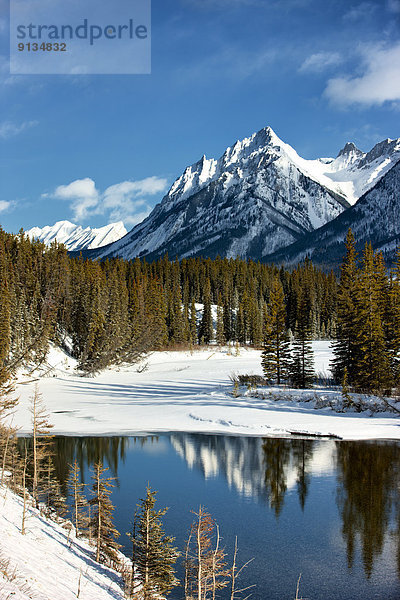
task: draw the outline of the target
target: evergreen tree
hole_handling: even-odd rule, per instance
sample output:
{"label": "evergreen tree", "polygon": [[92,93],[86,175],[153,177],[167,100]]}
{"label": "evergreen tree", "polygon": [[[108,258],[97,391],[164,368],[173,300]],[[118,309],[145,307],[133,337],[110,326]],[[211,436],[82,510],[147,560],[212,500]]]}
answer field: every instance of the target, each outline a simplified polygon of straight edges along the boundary
{"label": "evergreen tree", "polygon": [[136,515],[133,537],[134,553],[134,564],[141,583],[141,587],[138,596],[144,600],[157,600],[180,582],[175,578],[174,565],[179,555],[177,549],[173,547],[174,538],[165,535],[162,525],[162,518],[167,512],[167,508],[155,510],[156,492],[147,487],[146,492],[146,497],[140,501]]}
{"label": "evergreen tree", "polygon": [[257,296],[255,291],[250,296],[248,300],[247,316],[248,324],[248,334],[250,343],[256,346],[260,346],[263,342],[263,333],[262,310],[262,303],[257,303]]}
{"label": "evergreen tree", "polygon": [[291,382],[294,387],[304,389],[312,386],[314,379],[313,358],[313,354],[310,331],[301,327],[297,326],[295,330],[294,339],[292,347],[291,358],[289,366],[289,373]]}
{"label": "evergreen tree", "polygon": [[388,341],[388,347],[394,383],[398,387],[400,387],[400,245],[397,251],[396,261],[393,274],[391,281],[389,300],[390,306],[390,315]]}
{"label": "evergreen tree", "polygon": [[190,319],[189,296],[189,284],[186,278],[184,287],[183,298],[183,331],[184,339],[185,343],[191,343]]}
{"label": "evergreen tree", "polygon": [[219,294],[218,301],[217,309],[216,330],[216,340],[218,345],[223,346],[226,342],[224,327],[223,314],[222,298]]}
{"label": "evergreen tree", "polygon": [[359,349],[357,345],[358,310],[357,305],[357,298],[359,294],[359,281],[357,265],[357,256],[355,248],[355,238],[350,228],[345,240],[346,252],[341,268],[341,272],[337,300],[337,316],[336,339],[333,343],[334,358],[333,361],[333,372],[337,381],[343,381],[344,369],[346,368],[349,381],[352,384],[355,380],[359,355]]}
{"label": "evergreen tree", "polygon": [[354,376],[354,384],[360,389],[368,391],[381,391],[391,385],[390,362],[385,340],[382,300],[386,275],[382,274],[382,259],[374,255],[371,244],[366,244],[364,251],[357,298],[357,322],[356,341],[359,351],[357,366],[357,370]]}
{"label": "evergreen tree", "polygon": [[247,342],[247,330],[246,313],[242,302],[240,302],[239,305],[236,318],[236,339],[239,343],[244,344]]}
{"label": "evergreen tree", "polygon": [[223,318],[224,338],[228,343],[232,338],[232,312],[227,298],[225,297],[223,304]]}
{"label": "evergreen tree", "polygon": [[119,564],[118,552],[120,545],[115,541],[119,536],[118,531],[114,528],[113,517],[114,507],[110,498],[113,486],[113,478],[105,478],[104,475],[109,469],[103,467],[101,461],[94,465],[94,469],[92,478],[94,482],[92,487],[93,493],[93,498],[88,502],[93,508],[91,515],[91,529],[95,540],[96,550],[96,561],[114,566]]}
{"label": "evergreen tree", "polygon": [[168,331],[171,344],[182,344],[185,339],[185,330],[184,317],[182,310],[181,292],[178,284],[176,284],[171,292],[168,305]]}
{"label": "evergreen tree", "polygon": [[190,343],[195,344],[197,340],[197,317],[196,312],[195,301],[194,296],[192,299],[190,313]]}
{"label": "evergreen tree", "polygon": [[[211,304],[215,299],[222,310],[223,335],[221,329],[221,309],[218,316],[218,339],[258,345],[262,343],[263,304],[270,296],[274,279],[278,276],[276,267],[239,259],[209,259],[193,258],[171,263],[167,256],[150,263],[139,259],[129,262],[117,259],[101,262],[68,257],[65,249],[56,244],[49,249],[39,242],[29,240],[22,232],[15,237],[0,230],[0,379],[4,381],[25,361],[43,362],[51,340],[69,350],[68,340],[72,339],[72,352],[87,375],[113,364],[138,362],[148,352],[175,344],[199,339],[206,343],[213,339]],[[336,283],[332,274],[326,275],[314,268],[309,260],[289,273],[281,268],[279,278],[284,288],[288,326],[293,330],[296,322],[300,296],[307,288],[309,301],[306,311],[311,333],[332,335],[335,329]],[[395,343],[391,336],[393,317],[387,301],[382,319],[385,341],[393,368],[396,361]],[[203,302],[204,309],[199,332],[196,331],[194,302]],[[392,285],[388,294],[395,289]]]}
{"label": "evergreen tree", "polygon": [[211,287],[209,278],[207,278],[205,284],[203,295],[203,313],[199,329],[198,335],[199,339],[199,343],[209,344],[213,337],[212,311],[211,306]]}
{"label": "evergreen tree", "polygon": [[80,368],[87,373],[91,374],[107,366],[108,360],[104,358],[105,345],[110,341],[107,337],[107,325],[106,316],[107,310],[106,293],[106,287],[103,274],[99,265],[91,264],[88,267],[88,283],[89,285],[86,298],[87,324],[87,334],[80,362]]}
{"label": "evergreen tree", "polygon": [[264,349],[262,353],[262,359],[261,363],[265,377],[270,381],[275,380],[279,385],[285,376],[286,378],[288,362],[290,354],[289,347],[289,340],[286,327],[286,312],[284,302],[284,294],[282,285],[279,279],[275,278],[273,281],[269,302],[265,317],[264,332]]}
{"label": "evergreen tree", "polygon": [[311,337],[311,329],[309,321],[309,316],[310,298],[308,293],[308,289],[305,285],[300,291],[298,299],[297,314],[297,319],[291,353],[291,357],[289,367],[290,380],[294,386],[303,389],[311,386],[314,379],[313,356]]}

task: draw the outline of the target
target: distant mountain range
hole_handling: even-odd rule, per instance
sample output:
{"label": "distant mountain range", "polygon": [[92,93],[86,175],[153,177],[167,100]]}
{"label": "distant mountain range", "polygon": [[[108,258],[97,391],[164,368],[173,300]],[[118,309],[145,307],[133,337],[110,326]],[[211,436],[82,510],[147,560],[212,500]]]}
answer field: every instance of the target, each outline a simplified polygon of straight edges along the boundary
{"label": "distant mountain range", "polygon": [[83,228],[68,221],[60,221],[51,226],[46,226],[42,228],[35,227],[25,232],[31,239],[35,238],[43,242],[48,245],[55,241],[64,244],[69,251],[80,251],[84,249],[93,249],[108,245],[118,240],[128,233],[124,226],[123,222],[113,223],[97,229],[88,227]]}
{"label": "distant mountain range", "polygon": [[203,157],[184,171],[161,201],[145,220],[119,239],[107,245],[85,246],[87,256],[93,258],[119,257],[130,259],[139,256],[150,260],[168,253],[170,257],[204,256],[213,258],[218,255],[256,260],[293,263],[310,254],[316,263],[337,264],[343,254],[342,242],[349,225],[353,228],[360,244],[369,239],[391,258],[400,236],[400,203],[399,186],[400,140],[385,140],[377,144],[366,154],[349,141],[335,158],[302,159],[291,146],[280,140],[271,128],[267,127],[228,148],[218,160]]}

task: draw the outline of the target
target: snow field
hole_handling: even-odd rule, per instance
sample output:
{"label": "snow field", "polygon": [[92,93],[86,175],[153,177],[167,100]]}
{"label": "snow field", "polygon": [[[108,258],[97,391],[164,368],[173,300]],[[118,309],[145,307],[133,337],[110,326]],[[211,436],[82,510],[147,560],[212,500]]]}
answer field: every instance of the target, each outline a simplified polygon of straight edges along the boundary
{"label": "snow field", "polygon": [[[83,378],[74,371],[74,361],[53,347],[48,359],[47,376],[21,375],[17,389],[19,404],[12,420],[22,434],[29,434],[31,430],[30,399],[37,384],[54,427],[53,433],[64,435],[123,435],[177,431],[215,433],[234,435],[280,436],[298,432],[327,436],[334,435],[346,439],[400,439],[400,422],[395,413],[348,412],[339,414],[328,407],[315,410],[314,396],[340,397],[340,390],[328,389],[297,390],[270,388],[260,388],[257,398],[243,388],[240,397],[232,397],[232,374],[262,374],[260,351],[241,347],[239,357],[233,349],[211,347],[190,352],[155,352],[139,365],[111,368],[91,378]],[[328,341],[316,341],[314,345],[316,371],[329,375],[330,345]]]}

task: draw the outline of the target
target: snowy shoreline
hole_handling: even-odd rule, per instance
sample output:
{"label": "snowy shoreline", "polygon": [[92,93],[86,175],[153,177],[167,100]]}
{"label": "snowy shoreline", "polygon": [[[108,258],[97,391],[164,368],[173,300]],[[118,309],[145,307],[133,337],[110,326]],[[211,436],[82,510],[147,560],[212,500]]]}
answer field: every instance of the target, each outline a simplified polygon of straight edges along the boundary
{"label": "snowy shoreline", "polygon": [[[21,534],[21,520],[23,509],[23,498],[17,495],[4,485],[0,490],[0,500],[2,507],[0,513],[0,598],[12,598],[16,600],[27,600],[31,598],[39,598],[43,600],[66,600],[80,597],[86,600],[121,600],[125,598],[122,578],[120,574],[108,567],[95,561],[94,550],[85,538],[76,538],[73,527],[70,532],[66,525],[71,524],[66,520],[56,522],[43,516],[38,509],[29,504],[27,509],[26,534]],[[121,559],[127,561],[126,557],[121,553]]]}
{"label": "snowy shoreline", "polygon": [[[232,395],[233,384],[230,377],[235,374],[262,374],[260,351],[241,347],[239,356],[224,349],[211,348],[192,351],[154,352],[142,364],[110,368],[92,378],[82,378],[74,371],[75,361],[56,348],[52,348],[41,374],[20,374],[16,391],[19,402],[12,421],[19,429],[19,435],[27,435],[31,432],[30,399],[37,384],[56,434],[62,436],[126,436],[175,432],[274,437],[296,437],[303,435],[340,438],[347,440],[377,439],[400,440],[400,423],[398,414],[390,412],[352,412],[338,413],[328,406],[316,409],[317,398],[323,398],[325,403],[340,396],[340,390],[329,388],[302,390],[260,388],[267,393],[256,396],[244,389],[237,398]],[[330,342],[317,340],[314,344],[316,371],[328,375],[331,356]]]}

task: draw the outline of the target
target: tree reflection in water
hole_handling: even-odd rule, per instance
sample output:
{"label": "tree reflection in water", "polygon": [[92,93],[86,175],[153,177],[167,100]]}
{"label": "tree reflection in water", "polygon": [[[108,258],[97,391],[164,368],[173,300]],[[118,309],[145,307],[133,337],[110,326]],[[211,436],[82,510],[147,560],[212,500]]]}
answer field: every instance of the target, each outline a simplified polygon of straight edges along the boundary
{"label": "tree reflection in water", "polygon": [[398,526],[397,535],[397,543],[398,567],[400,575],[400,543],[399,539],[400,527],[400,515],[399,510],[400,458],[399,445],[391,443],[342,442],[337,444],[338,487],[337,492],[337,501],[342,521],[342,531],[347,547],[347,556],[349,569],[353,566],[357,539],[360,541],[362,558],[366,576],[370,578],[375,560],[382,552],[389,524],[391,511],[396,509]]}
{"label": "tree reflection in water", "polygon": [[81,478],[82,483],[89,483],[85,481],[85,473],[92,468],[94,464],[100,461],[104,464],[108,465],[112,476],[116,478],[116,485],[119,486],[118,477],[118,469],[120,462],[124,463],[126,459],[126,452],[130,445],[138,443],[143,446],[148,443],[157,443],[158,436],[128,437],[122,436],[100,437],[95,437],[56,437],[54,441],[55,446],[54,451],[54,455],[56,474],[62,486],[63,493],[67,494],[67,484],[70,474],[70,467],[75,458],[80,468]]}
{"label": "tree reflection in water", "polygon": [[301,508],[304,512],[305,503],[311,479],[311,473],[309,472],[310,464],[312,460],[314,452],[314,442],[309,440],[295,440],[292,442],[293,462],[297,472],[297,490]]}
{"label": "tree reflection in water", "polygon": [[291,458],[291,440],[285,439],[268,438],[263,441],[262,447],[264,452],[265,470],[264,479],[267,494],[269,498],[269,503],[274,512],[278,518],[283,508],[285,494],[287,489],[287,482],[288,470]]}

